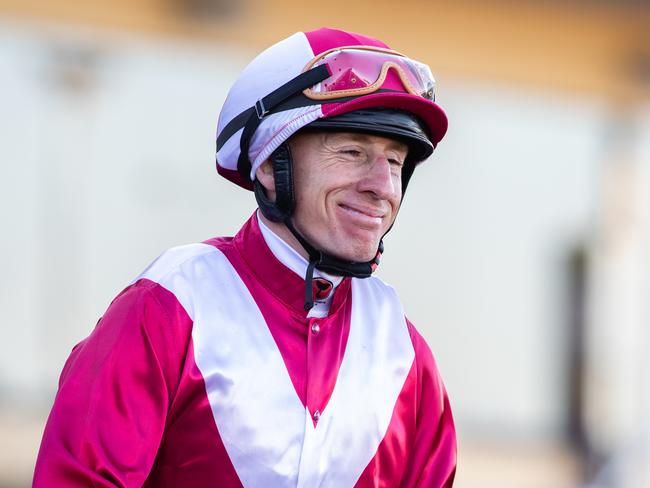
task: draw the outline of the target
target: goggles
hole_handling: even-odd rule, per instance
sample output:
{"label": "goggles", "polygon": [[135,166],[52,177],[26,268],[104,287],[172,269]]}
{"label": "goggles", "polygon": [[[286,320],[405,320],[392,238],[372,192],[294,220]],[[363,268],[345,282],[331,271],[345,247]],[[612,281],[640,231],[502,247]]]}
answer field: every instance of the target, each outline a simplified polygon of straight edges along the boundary
{"label": "goggles", "polygon": [[325,64],[332,76],[304,90],[304,95],[313,100],[324,100],[368,94],[379,90],[385,82],[389,70],[393,70],[399,77],[405,89],[410,93],[432,101],[435,99],[434,90],[435,81],[428,65],[411,59],[393,50],[375,47],[363,46],[333,48],[316,57],[305,66],[303,73]]}

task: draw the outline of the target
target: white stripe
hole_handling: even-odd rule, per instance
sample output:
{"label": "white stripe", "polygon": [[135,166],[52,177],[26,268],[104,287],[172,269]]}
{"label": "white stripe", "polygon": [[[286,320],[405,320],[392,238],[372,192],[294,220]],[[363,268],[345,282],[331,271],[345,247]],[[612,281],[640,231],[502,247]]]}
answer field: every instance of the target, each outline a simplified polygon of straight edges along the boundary
{"label": "white stripe", "polygon": [[262,98],[300,74],[305,66],[314,56],[312,49],[306,36],[303,32],[298,32],[267,48],[259,54],[244,68],[231,88],[219,115],[218,126],[218,134],[235,116],[254,105],[256,101]]}
{"label": "white stripe", "polygon": [[376,278],[352,279],[352,310],[349,336],[344,358],[332,396],[315,429],[309,421],[307,425],[298,487],[352,487],[373,457],[387,430],[397,398],[401,391],[415,356],[401,305],[393,289]]}
{"label": "white stripe", "polygon": [[414,359],[414,353],[400,304],[393,290],[374,278],[352,281],[352,311],[349,337],[334,392],[315,429],[310,415],[299,400],[276,344],[256,304],[235,270],[222,253],[212,246],[199,244],[171,250],[153,263],[141,276],[157,282],[175,295],[194,323],[193,337],[196,362],[205,380],[207,392],[215,420],[224,445],[244,487],[352,487],[375,453],[387,430],[395,404]]}
{"label": "white stripe", "polygon": [[302,107],[272,114],[264,118],[264,119],[252,137],[249,153],[252,164],[250,175],[250,179],[254,181],[257,170],[283,142],[287,140],[297,131],[323,116],[321,105]]}
{"label": "white stripe", "polygon": [[[253,107],[256,101],[264,97],[300,74],[305,66],[315,56],[304,32],[298,32],[293,35],[273,45],[258,55],[242,72],[231,88],[219,116],[217,137],[233,118],[248,108]],[[255,132],[250,143],[249,158],[252,164],[250,179],[254,180],[256,170],[271,154],[277,147],[299,129],[323,116],[320,105],[313,105],[271,114],[264,117],[260,125]],[[236,170],[239,156],[241,131],[237,131],[221,148],[217,154],[217,161],[221,167]]]}
{"label": "white stripe", "polygon": [[[295,391],[280,353],[268,328],[254,300],[225,256],[212,245],[187,246],[189,252],[196,251],[196,258],[184,261],[171,274],[163,268],[179,259],[164,259],[160,267],[155,264],[141,276],[157,282],[174,294],[194,322],[192,335],[196,363],[203,376],[216,424],[224,445],[242,483],[245,487],[295,487],[303,439],[305,410]],[[211,248],[206,252],[198,246]]]}

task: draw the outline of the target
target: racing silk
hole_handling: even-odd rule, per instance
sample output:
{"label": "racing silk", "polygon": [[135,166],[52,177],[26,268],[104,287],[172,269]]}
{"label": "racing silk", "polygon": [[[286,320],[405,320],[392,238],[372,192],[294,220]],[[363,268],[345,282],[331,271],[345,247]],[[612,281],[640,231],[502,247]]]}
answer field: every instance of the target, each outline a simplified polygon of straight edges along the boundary
{"label": "racing silk", "polygon": [[[266,243],[277,259],[288,268],[301,277],[305,277],[308,266],[308,261],[270,229],[260,218],[260,213],[258,209],[256,216],[263,237]],[[317,269],[313,269],[313,275],[314,279],[323,278],[327,284],[329,282],[331,288],[325,297],[315,293],[313,307],[309,310],[308,317],[324,317],[328,315],[333,296],[333,292],[343,278],[339,276],[331,275]]]}
{"label": "racing silk", "polygon": [[394,290],[375,278],[342,280],[335,289],[327,317],[308,317],[303,308],[304,280],[277,259],[266,244],[254,215],[234,238],[216,238],[203,243],[175,248],[163,254],[115,299],[90,336],[74,348],[61,374],[59,389],[43,437],[35,471],[34,486],[271,487],[451,487],[456,463],[455,431],[446,393],[428,346],[405,317]]}

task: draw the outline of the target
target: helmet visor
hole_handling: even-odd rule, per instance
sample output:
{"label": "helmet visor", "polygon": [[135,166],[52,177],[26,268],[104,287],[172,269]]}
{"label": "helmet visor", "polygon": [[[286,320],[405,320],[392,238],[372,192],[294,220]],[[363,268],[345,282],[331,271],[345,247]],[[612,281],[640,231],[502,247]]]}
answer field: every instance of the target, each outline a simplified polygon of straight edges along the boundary
{"label": "helmet visor", "polygon": [[373,47],[357,46],[338,48],[328,51],[316,57],[305,67],[304,71],[324,64],[328,66],[331,76],[325,80],[307,89],[303,93],[311,99],[322,100],[361,95],[374,92],[381,88],[388,74],[392,70],[398,75],[404,88],[410,93],[432,101],[435,99],[434,92],[435,81],[428,65],[411,59],[395,51]]}

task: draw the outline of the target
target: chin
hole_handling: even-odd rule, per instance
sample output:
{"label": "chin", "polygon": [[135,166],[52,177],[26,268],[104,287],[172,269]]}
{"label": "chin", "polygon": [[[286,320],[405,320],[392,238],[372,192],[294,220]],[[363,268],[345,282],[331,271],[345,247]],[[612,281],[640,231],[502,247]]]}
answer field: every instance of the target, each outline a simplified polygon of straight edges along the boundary
{"label": "chin", "polygon": [[347,258],[351,261],[360,262],[367,262],[373,260],[376,256],[378,249],[380,240],[374,240],[373,238],[372,242],[364,242],[350,249],[350,258]]}
{"label": "chin", "polygon": [[330,253],[342,259],[353,262],[368,262],[375,258],[378,248],[378,244],[374,246],[364,246],[361,248],[344,248],[332,249]]}
{"label": "chin", "polygon": [[341,233],[333,232],[329,240],[324,236],[320,239],[312,239],[313,245],[331,255],[343,260],[354,262],[369,262],[375,258],[381,238],[377,233],[360,232],[357,228],[355,232],[351,232]]}

